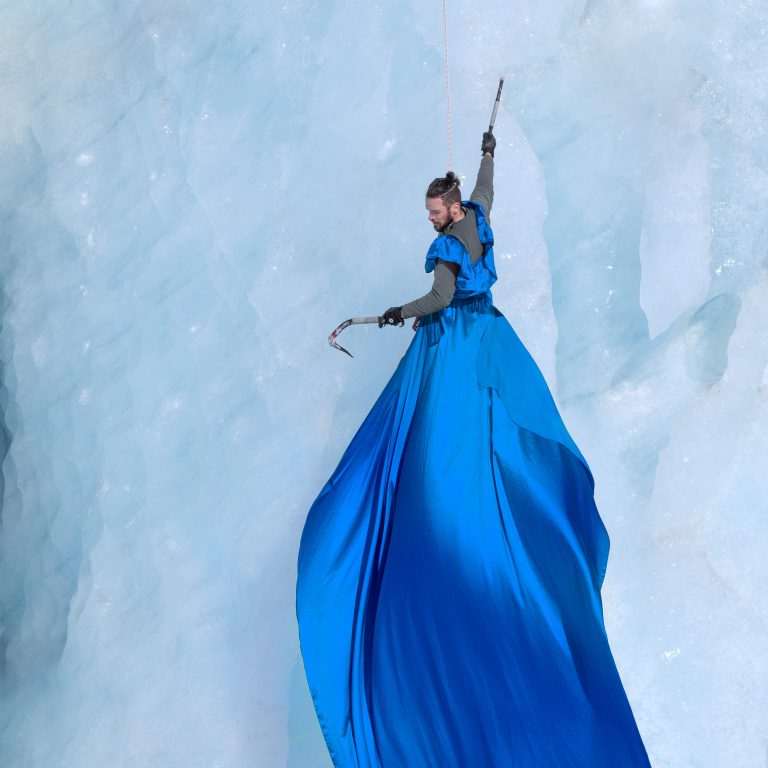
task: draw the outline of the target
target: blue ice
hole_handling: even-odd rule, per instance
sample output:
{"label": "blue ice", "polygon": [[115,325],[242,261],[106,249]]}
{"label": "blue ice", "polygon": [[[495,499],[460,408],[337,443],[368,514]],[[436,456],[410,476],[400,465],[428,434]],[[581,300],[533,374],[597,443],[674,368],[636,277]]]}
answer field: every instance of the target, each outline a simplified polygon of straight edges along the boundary
{"label": "blue ice", "polygon": [[[322,768],[330,765],[303,676],[294,613],[296,554],[304,515],[411,340],[411,329],[356,328],[346,332],[354,361],[328,347],[325,337],[340,321],[411,300],[430,289],[422,259],[433,234],[422,205],[426,183],[447,170],[441,2],[135,0],[131,3],[39,0],[0,7],[0,421],[3,449],[0,584],[0,751],[7,767]],[[571,432],[595,474],[597,503],[613,542],[603,596],[608,637],[651,761],[660,768],[756,766],[766,762],[763,714],[768,708],[768,608],[764,572],[768,487],[768,225],[768,10],[764,3],[678,0],[550,0],[448,4],[455,167],[471,187],[498,77],[508,76],[496,126],[496,301],[543,369]]]}

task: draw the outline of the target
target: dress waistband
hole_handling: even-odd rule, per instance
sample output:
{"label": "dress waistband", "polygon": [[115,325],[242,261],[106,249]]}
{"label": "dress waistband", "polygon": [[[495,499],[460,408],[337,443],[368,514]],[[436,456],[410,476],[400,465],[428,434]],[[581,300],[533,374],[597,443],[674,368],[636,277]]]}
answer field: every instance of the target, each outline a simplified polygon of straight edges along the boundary
{"label": "dress waistband", "polygon": [[465,297],[456,297],[449,303],[448,307],[465,308],[473,309],[473,308],[492,304],[492,297],[490,289],[485,291],[486,292]]}
{"label": "dress waistband", "polygon": [[455,310],[480,315],[489,315],[493,313],[492,293],[488,290],[482,293],[464,297],[455,298],[443,309],[420,318],[419,331],[425,334],[428,347],[437,343],[444,334],[448,316],[457,319]]}

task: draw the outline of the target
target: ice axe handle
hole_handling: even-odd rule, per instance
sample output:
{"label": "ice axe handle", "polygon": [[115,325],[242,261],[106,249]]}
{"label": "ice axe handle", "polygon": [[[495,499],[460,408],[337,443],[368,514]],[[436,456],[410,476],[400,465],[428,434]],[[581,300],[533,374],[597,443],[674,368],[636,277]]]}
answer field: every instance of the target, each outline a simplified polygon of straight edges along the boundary
{"label": "ice axe handle", "polygon": [[499,83],[497,94],[494,104],[489,127],[489,132],[493,132],[495,122],[500,101],[503,86],[504,82],[504,77],[501,77]]}

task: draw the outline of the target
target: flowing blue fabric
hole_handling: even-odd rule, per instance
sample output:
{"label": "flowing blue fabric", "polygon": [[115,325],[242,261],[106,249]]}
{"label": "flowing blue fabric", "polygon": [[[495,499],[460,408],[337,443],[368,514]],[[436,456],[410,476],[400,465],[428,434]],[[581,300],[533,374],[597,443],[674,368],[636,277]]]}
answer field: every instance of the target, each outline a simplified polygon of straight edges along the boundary
{"label": "flowing blue fabric", "polygon": [[311,695],[334,766],[343,768],[636,768],[650,765],[607,641],[600,592],[608,560],[609,538],[595,506],[591,470],[565,428],[542,374],[504,316],[494,307],[488,291],[455,299],[442,311],[423,317],[406,353],[310,509],[300,543],[296,605],[302,655]]}

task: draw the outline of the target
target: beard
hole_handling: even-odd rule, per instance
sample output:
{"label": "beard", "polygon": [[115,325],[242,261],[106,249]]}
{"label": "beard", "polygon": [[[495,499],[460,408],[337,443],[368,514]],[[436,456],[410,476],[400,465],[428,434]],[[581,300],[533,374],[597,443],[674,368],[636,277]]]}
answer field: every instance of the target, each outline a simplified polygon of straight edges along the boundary
{"label": "beard", "polygon": [[443,233],[449,225],[453,223],[454,218],[449,212],[447,221],[442,225],[434,224],[433,226],[436,232]]}

